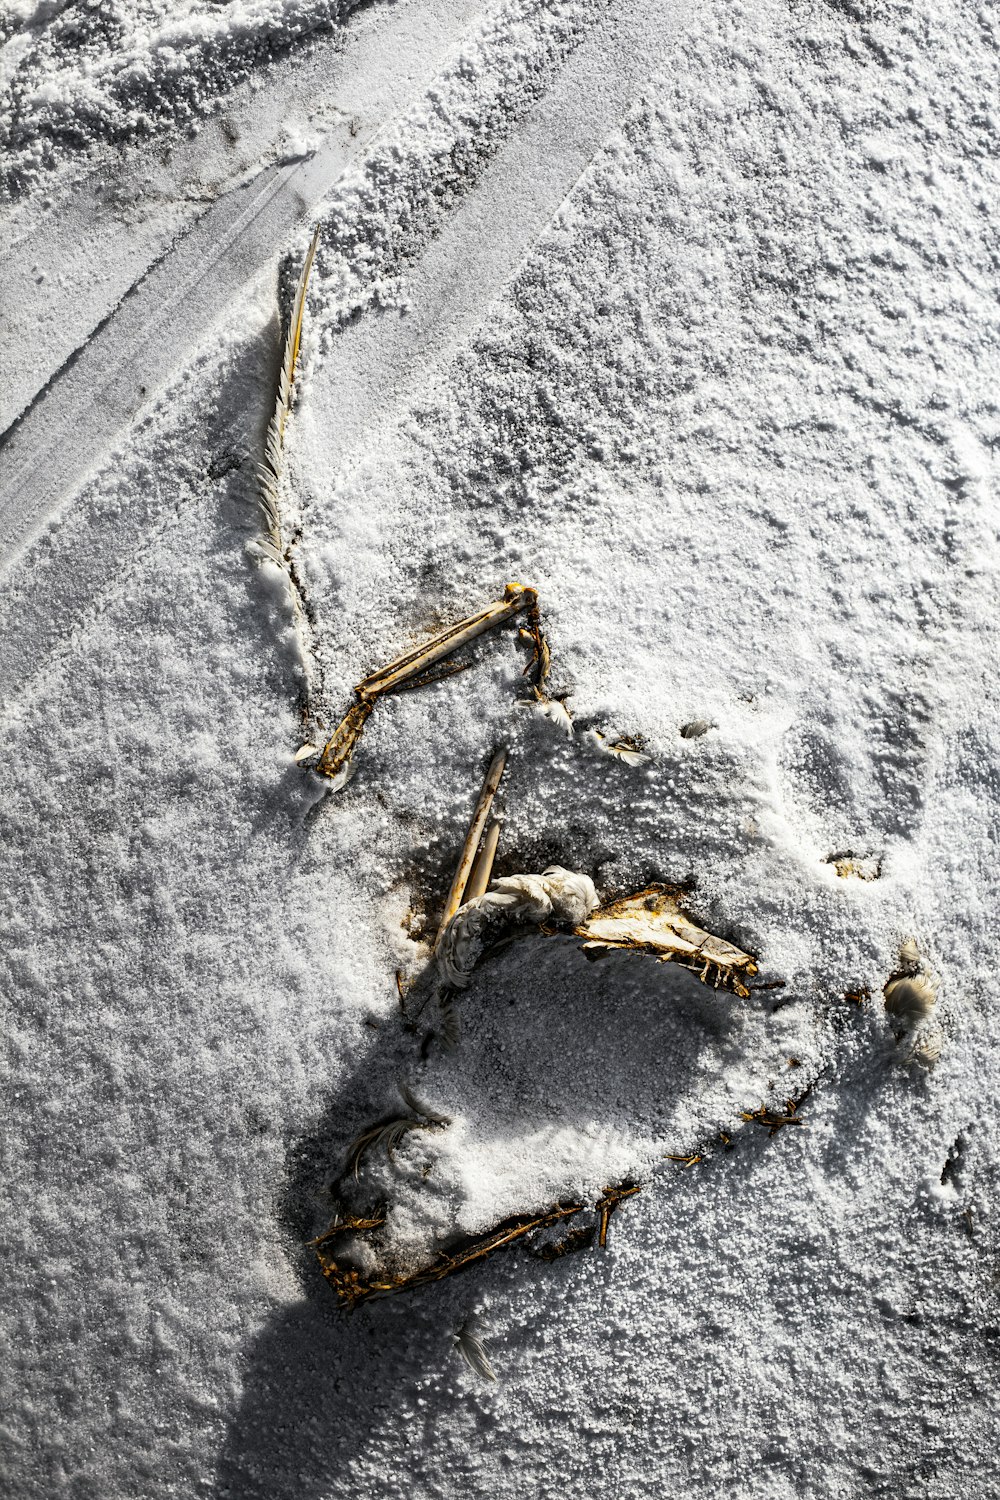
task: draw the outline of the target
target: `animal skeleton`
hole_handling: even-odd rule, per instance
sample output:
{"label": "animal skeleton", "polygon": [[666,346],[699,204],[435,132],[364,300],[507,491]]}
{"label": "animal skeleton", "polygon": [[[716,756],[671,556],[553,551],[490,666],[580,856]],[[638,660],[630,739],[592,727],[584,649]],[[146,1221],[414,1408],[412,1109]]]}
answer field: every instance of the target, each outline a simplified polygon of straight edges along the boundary
{"label": "animal skeleton", "polygon": [[[590,877],[552,865],[540,874],[519,874],[491,880],[501,824],[491,811],[505,769],[507,750],[501,748],[493,757],[474,808],[431,953],[437,998],[444,1012],[497,941],[521,930],[580,943],[589,958],[616,951],[678,964],[694,972],[702,982],[745,998],[757,961],[734,944],[699,928],[683,909],[684,892],[660,883],[601,905]],[[528,703],[572,735],[574,724],[565,703],[546,694],[551,655],[541,627],[537,590],[510,582],[502,599],[450,626],[365,677],[354,689],[355,700],[323,745],[305,744],[295,757],[339,790],[352,773],[352,758],[370,715],[381,697],[441,680],[466,666],[453,658],[479,637],[522,615],[521,639],[531,646]],[[377,1237],[385,1222],[383,1214],[341,1216],[312,1243],[324,1274],[345,1306],[443,1278],[531,1234],[592,1213],[593,1227],[569,1229],[564,1248],[592,1242],[605,1246],[611,1212],[641,1189],[635,1182],[607,1188],[596,1204],[562,1203],[505,1221],[488,1232],[438,1251],[430,1262],[415,1269],[386,1264],[365,1273],[335,1258],[329,1247],[344,1234]],[[265,532],[255,546],[262,563],[279,567],[286,580],[306,682],[308,718],[315,720],[309,700],[312,670],[303,598],[280,508],[286,429],[292,403],[308,282],[319,234],[313,236],[299,281],[285,344],[263,461],[258,467],[260,508]],[[931,1065],[940,1053],[942,1030],[933,1017],[937,982],[911,939],[901,948],[899,969],[884,986],[885,1007],[897,1024],[897,1040],[905,1044],[905,1060]],[[346,1172],[357,1180],[365,1155],[381,1147],[389,1157],[411,1132],[447,1129],[449,1122],[402,1089],[410,1113],[383,1120],[362,1133],[349,1149]],[[590,734],[597,749],[635,767],[651,758],[630,738],[612,740],[595,729]],[[797,1099],[789,1099],[782,1115],[764,1105],[742,1118],[766,1126],[772,1135],[787,1125],[800,1125]],[[878,863],[848,854],[830,856],[839,876],[877,879]],[[458,1343],[469,1364],[486,1378],[495,1378],[479,1339],[465,1328]],[[684,738],[698,738],[714,726],[698,719],[681,728]],[[691,1166],[703,1160],[701,1151],[670,1159]]]}

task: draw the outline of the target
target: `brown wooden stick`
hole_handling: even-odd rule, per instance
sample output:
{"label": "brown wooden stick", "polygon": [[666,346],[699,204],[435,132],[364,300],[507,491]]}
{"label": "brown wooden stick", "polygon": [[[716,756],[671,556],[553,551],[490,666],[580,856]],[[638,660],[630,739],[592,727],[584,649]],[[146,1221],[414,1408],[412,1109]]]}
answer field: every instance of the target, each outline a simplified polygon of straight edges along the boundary
{"label": "brown wooden stick", "polygon": [[495,754],[482,786],[463,846],[458,865],[447,897],[434,947],[435,953],[445,931],[462,903],[479,843],[506,764],[507,752],[504,747]]}

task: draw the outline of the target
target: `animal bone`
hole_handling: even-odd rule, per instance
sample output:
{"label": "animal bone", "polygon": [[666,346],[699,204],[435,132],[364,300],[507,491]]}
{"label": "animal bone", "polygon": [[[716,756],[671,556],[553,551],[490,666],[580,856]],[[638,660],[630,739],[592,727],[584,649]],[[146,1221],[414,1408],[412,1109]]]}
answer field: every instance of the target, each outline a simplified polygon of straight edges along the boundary
{"label": "animal bone", "polygon": [[449,925],[462,904],[464,894],[471,875],[476,854],[506,763],[507,749],[501,749],[494,756],[480,792],[455,874],[447,897],[435,946],[436,952]]}
{"label": "animal bone", "polygon": [[715,937],[696,926],[681,910],[678,899],[679,893],[666,886],[658,884],[595,911],[575,929],[576,935],[585,938],[584,951],[591,956],[615,948],[645,953],[664,961],[674,961],[696,972],[702,981],[745,997],[750,993],[744,981],[757,973],[757,964],[751,956],[725,940]]}
{"label": "animal bone", "polygon": [[[333,783],[333,790],[339,790],[349,778],[351,757],[376,701],[386,694],[436,681],[440,676],[449,675],[446,658],[519,613],[526,613],[535,655],[527,670],[535,669],[535,695],[543,699],[542,686],[548,671],[549,651],[540,629],[537,591],[517,583],[509,583],[502,600],[440,632],[424,645],[412,648],[381,669],[368,675],[355,688],[356,700],[327,742],[314,766],[315,770]],[[447,664],[440,674],[427,676],[441,663]]]}
{"label": "animal bone", "polygon": [[673,961],[693,970],[704,981],[744,997],[750,994],[744,980],[758,973],[755,960],[737,947],[698,928],[680,909],[677,892],[658,884],[597,910],[598,899],[592,882],[586,877],[553,865],[541,875],[515,875],[496,881],[485,894],[465,902],[442,928],[435,948],[441,980],[451,988],[465,989],[484,950],[504,927],[552,922],[572,926],[574,934],[585,939],[583,951],[593,958],[613,948],[642,952],[663,961]]}
{"label": "animal bone", "polygon": [[463,898],[466,903],[485,894],[490,883],[500,832],[500,821],[495,818],[489,822],[470,874]]}

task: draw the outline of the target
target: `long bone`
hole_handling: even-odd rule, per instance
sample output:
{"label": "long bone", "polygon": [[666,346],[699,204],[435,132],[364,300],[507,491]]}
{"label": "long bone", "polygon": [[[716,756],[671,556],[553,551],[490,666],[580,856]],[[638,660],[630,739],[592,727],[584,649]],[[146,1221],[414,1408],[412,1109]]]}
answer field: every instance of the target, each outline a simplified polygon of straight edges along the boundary
{"label": "long bone", "polygon": [[506,765],[507,749],[500,749],[494,756],[481,789],[456,870],[445,904],[435,945],[435,952],[441,939],[463,902],[485,826]]}
{"label": "long bone", "polygon": [[475,858],[463,898],[465,902],[477,899],[485,893],[490,883],[497,850],[501,824],[499,820],[494,818],[487,826],[479,851]]}
{"label": "long bone", "polygon": [[383,695],[438,680],[433,669],[483,634],[521,613],[526,613],[528,622],[527,633],[534,646],[535,656],[528,669],[535,671],[534,692],[539,697],[548,671],[549,651],[540,629],[537,590],[513,582],[506,587],[504,599],[440,632],[425,644],[407,651],[383,668],[367,676],[355,688],[356,700],[323,748],[314,769],[333,782],[336,791],[349,779],[351,757],[374,705]]}

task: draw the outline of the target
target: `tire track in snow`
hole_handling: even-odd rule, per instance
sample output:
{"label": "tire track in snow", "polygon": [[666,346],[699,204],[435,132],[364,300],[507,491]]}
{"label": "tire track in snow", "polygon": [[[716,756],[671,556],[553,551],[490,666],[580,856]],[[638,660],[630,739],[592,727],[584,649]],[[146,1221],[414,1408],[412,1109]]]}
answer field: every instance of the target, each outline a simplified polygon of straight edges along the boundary
{"label": "tire track in snow", "polygon": [[550,89],[526,115],[520,127],[484,170],[475,188],[452,209],[446,224],[412,268],[401,289],[407,300],[406,315],[363,316],[345,327],[314,378],[332,389],[338,423],[328,448],[339,463],[371,428],[394,416],[467,341],[505,286],[511,281],[652,73],[668,61],[687,8],[682,0],[626,0],[615,5],[568,57]]}
{"label": "tire track in snow", "polygon": [[472,0],[427,0],[388,11],[352,38],[336,83],[341,118],[311,157],[270,168],[215,203],[130,292],[11,429],[3,445],[0,511],[4,571],[113,447],[121,434],[164,386],[225,310],[228,299],[253,279],[374,140],[385,124],[419,99],[461,37],[476,8]]}
{"label": "tire track in snow", "polygon": [[[528,113],[416,263],[403,286],[410,308],[405,316],[367,315],[343,329],[317,377],[335,389],[340,418],[331,456],[340,463],[373,425],[392,417],[464,343],[519,267],[648,78],[670,56],[684,10],[682,0],[618,0],[563,64],[551,88]],[[222,311],[225,294],[248,282],[343,174],[351,143],[338,131],[312,159],[296,167],[263,174],[236,204],[225,200],[226,251],[214,247],[209,265],[200,262],[215,212],[206,215],[179,250],[158,268],[157,295],[168,305],[133,335],[132,348],[166,325],[172,309],[186,337],[180,354],[175,341],[144,352],[143,362],[122,376],[123,354],[117,328],[114,318],[66,376],[77,403],[57,402],[61,381],[18,431],[21,480],[28,483],[26,512],[17,516],[17,483],[8,475],[0,489],[0,519],[8,539],[7,568],[68,493],[103,459],[143,404],[137,386],[149,384],[151,367],[161,387]],[[0,665],[0,692],[8,703],[40,669],[88,600],[110,600],[105,556],[93,558],[89,577],[78,576],[61,624],[41,600],[21,599],[16,654],[9,649]],[[81,410],[94,411],[93,370],[118,398],[102,422],[100,435],[73,431]],[[44,433],[52,426],[53,409],[63,417],[54,456],[31,484]],[[84,575],[88,565],[74,555],[74,566]],[[372,142],[377,132],[370,122],[364,140]],[[86,390],[77,390],[87,371],[91,377]]]}
{"label": "tire track in snow", "polygon": [[[267,65],[266,74],[248,80],[218,102],[217,113],[200,124],[193,135],[179,140],[152,140],[119,152],[105,146],[85,179],[54,186],[52,199],[27,198],[0,215],[0,316],[8,335],[0,344],[0,427],[5,433],[60,370],[72,360],[143,276],[216,202],[273,164],[300,159],[306,151],[290,149],[294,140],[316,140],[342,112],[335,106],[346,59],[380,24],[378,0],[362,0],[345,24],[314,42],[304,56],[299,49]],[[378,8],[366,16],[363,6]]]}

